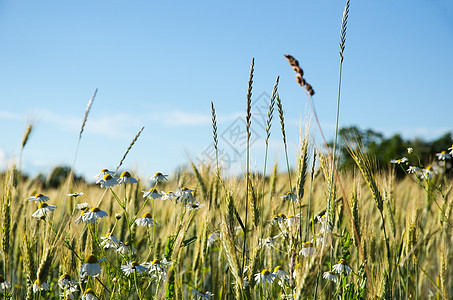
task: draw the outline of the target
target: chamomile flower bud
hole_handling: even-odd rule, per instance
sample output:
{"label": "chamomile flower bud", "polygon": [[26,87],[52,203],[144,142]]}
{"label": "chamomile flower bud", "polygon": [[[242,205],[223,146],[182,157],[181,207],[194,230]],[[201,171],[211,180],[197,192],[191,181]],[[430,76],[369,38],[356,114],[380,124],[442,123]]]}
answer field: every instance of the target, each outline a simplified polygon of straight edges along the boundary
{"label": "chamomile flower bud", "polygon": [[116,213],[115,216],[116,220],[120,220],[122,216],[120,213]]}
{"label": "chamomile flower bud", "polygon": [[138,183],[138,180],[132,177],[130,173],[126,171],[122,172],[119,179],[118,178],[118,183],[121,184],[131,184]]}
{"label": "chamomile flower bud", "polygon": [[26,199],[30,201],[35,201],[35,203],[40,203],[47,202],[49,199],[50,198],[46,196],[41,193],[39,193],[35,195],[28,198]]}
{"label": "chamomile flower bud", "polygon": [[408,154],[412,154],[414,150],[412,147],[408,147],[407,150]]}

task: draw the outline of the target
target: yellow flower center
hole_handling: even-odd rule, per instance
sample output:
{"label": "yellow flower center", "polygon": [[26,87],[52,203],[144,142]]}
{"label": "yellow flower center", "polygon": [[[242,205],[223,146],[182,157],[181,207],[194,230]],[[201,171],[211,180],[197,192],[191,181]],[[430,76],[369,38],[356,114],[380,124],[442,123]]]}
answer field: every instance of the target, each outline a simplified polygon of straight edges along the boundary
{"label": "yellow flower center", "polygon": [[286,218],[286,215],[282,213],[279,213],[277,216],[281,218]]}
{"label": "yellow flower center", "polygon": [[432,166],[431,165],[426,168],[426,169],[430,171],[431,169],[432,171]]}
{"label": "yellow flower center", "polygon": [[103,180],[108,181],[106,180],[111,180],[113,177],[109,174],[107,174],[103,176]]}
{"label": "yellow flower center", "polygon": [[109,172],[109,170],[105,168],[100,171],[102,172],[100,173]]}
{"label": "yellow flower center", "polygon": [[300,263],[296,264],[295,268],[296,270],[300,268]]}
{"label": "yellow flower center", "polygon": [[93,207],[92,209],[91,207],[91,212],[99,212],[100,210],[101,209],[97,207]]}
{"label": "yellow flower center", "polygon": [[70,280],[71,279],[70,275],[66,273],[67,274],[63,274],[60,278],[62,281],[63,279]]}
{"label": "yellow flower center", "polygon": [[281,266],[276,266],[274,269],[274,273],[276,271],[283,270]]}
{"label": "yellow flower center", "polygon": [[131,264],[134,268],[139,265],[136,261],[133,261]]}
{"label": "yellow flower center", "polygon": [[145,213],[143,216],[143,218],[152,218],[152,215],[149,213]]}
{"label": "yellow flower center", "polygon": [[339,264],[345,265],[346,264],[346,260],[344,259],[340,259],[338,263]]}
{"label": "yellow flower center", "polygon": [[40,209],[44,208],[48,206],[47,204],[42,202],[43,203],[39,203],[38,208],[39,209]]}
{"label": "yellow flower center", "polygon": [[163,174],[159,172],[155,173],[155,176],[163,176]]}
{"label": "yellow flower center", "polygon": [[38,279],[36,279],[34,283],[35,284],[39,286],[41,286],[41,281]]}
{"label": "yellow flower center", "polygon": [[158,264],[160,264],[160,260],[158,259],[154,259],[152,262],[153,265]]}
{"label": "yellow flower center", "polygon": [[99,263],[98,262],[98,260],[95,255],[92,254],[92,255],[87,256],[84,261],[84,263],[93,264]]}
{"label": "yellow flower center", "polygon": [[441,154],[446,154],[447,152],[446,151],[442,151]]}
{"label": "yellow flower center", "polygon": [[294,215],[291,215],[287,217],[289,219],[294,218]]}
{"label": "yellow flower center", "polygon": [[125,242],[124,245],[125,246],[129,246],[129,242]]}
{"label": "yellow flower center", "polygon": [[131,177],[131,174],[127,171],[125,171],[121,173],[120,177]]}
{"label": "yellow flower center", "polygon": [[269,269],[265,269],[260,273],[266,276],[270,274],[270,273]]}
{"label": "yellow flower center", "polygon": [[152,188],[147,192],[151,193],[155,193],[156,191],[156,189],[155,188]]}
{"label": "yellow flower center", "polygon": [[95,295],[94,294],[94,291],[90,288],[89,288],[85,290],[84,295],[91,294]]}
{"label": "yellow flower center", "polygon": [[39,198],[45,195],[41,194],[43,193],[39,193],[35,195],[35,198]]}
{"label": "yellow flower center", "polygon": [[303,248],[313,247],[311,246],[313,246],[312,242],[306,242],[304,243],[303,244]]}
{"label": "yellow flower center", "polygon": [[182,190],[183,191],[185,191],[190,190],[186,187],[183,187]]}
{"label": "yellow flower center", "polygon": [[109,231],[108,234],[107,232],[105,236],[108,237],[112,235],[111,231],[110,233]]}

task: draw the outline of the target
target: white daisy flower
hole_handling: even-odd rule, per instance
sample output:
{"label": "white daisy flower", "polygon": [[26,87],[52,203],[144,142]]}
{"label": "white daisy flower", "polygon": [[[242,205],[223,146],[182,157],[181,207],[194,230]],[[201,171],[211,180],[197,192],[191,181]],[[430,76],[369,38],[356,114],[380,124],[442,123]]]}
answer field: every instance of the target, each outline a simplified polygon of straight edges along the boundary
{"label": "white daisy flower", "polygon": [[108,216],[107,212],[106,212],[102,210],[98,207],[94,207],[89,210],[88,210],[81,216],[83,221],[86,223],[94,223],[100,218],[106,217]]}
{"label": "white daisy flower", "polygon": [[73,292],[78,291],[77,282],[73,280],[72,279],[70,275],[66,273],[61,276],[58,281],[58,284],[61,289],[66,290]]}
{"label": "white daisy flower", "polygon": [[196,201],[195,197],[193,195],[194,190],[189,189],[185,187],[181,188],[178,188],[177,192],[175,193],[176,199],[176,203],[181,202],[184,204],[191,203]]}
{"label": "white daisy flower", "polygon": [[167,182],[168,178],[167,180],[168,175],[163,175],[162,173],[158,172],[149,178],[150,183],[154,185],[156,183],[163,182],[165,179]]}
{"label": "white daisy flower", "polygon": [[453,156],[453,145],[452,143],[452,147],[451,147],[447,149],[447,150],[451,151],[448,153]]}
{"label": "white daisy flower", "polygon": [[415,174],[415,173],[420,171],[420,168],[413,166],[409,166],[409,168],[407,170],[408,173],[411,174]]}
{"label": "white daisy flower", "polygon": [[146,213],[141,217],[143,218],[137,218],[135,221],[136,225],[139,226],[144,226],[153,227],[155,224],[156,226],[158,225],[157,222],[152,219],[152,215],[150,213]]}
{"label": "white daisy flower", "polygon": [[346,260],[342,259],[340,259],[338,263],[338,264],[332,266],[332,269],[336,271],[337,273],[342,274],[343,270],[348,276],[352,271],[352,269],[347,265]]}
{"label": "white daisy flower", "polygon": [[66,299],[64,300],[71,299],[75,299],[75,297],[74,292],[69,289],[67,290],[65,290],[60,294],[61,298]]}
{"label": "white daisy flower", "polygon": [[56,206],[52,205],[48,205],[48,204],[44,202],[40,202],[37,211],[32,214],[32,216],[38,218],[36,219],[40,219],[48,214],[48,212],[53,211],[57,208]]}
{"label": "white daisy flower", "polygon": [[267,247],[268,249],[272,249],[270,248],[277,246],[275,245],[279,245],[279,244],[275,239],[271,237],[268,237],[264,239],[260,239],[263,246]]}
{"label": "white daisy flower", "polygon": [[274,215],[272,219],[272,223],[275,224],[283,224],[283,221],[284,223],[286,219],[286,215],[282,213],[280,213],[275,215]]}
{"label": "white daisy flower", "polygon": [[199,202],[192,202],[194,203],[189,203],[185,205],[188,210],[198,210],[202,207],[205,206]]}
{"label": "white daisy flower", "polygon": [[86,289],[82,297],[82,300],[98,300],[98,299],[95,294],[93,290],[91,288],[87,288],[89,289]]}
{"label": "white daisy flower", "polygon": [[389,162],[395,164],[400,164],[405,163],[409,160],[408,159],[407,157],[404,157],[400,159],[393,159]]}
{"label": "white daisy flower", "polygon": [[161,196],[162,194],[161,200],[171,200],[175,197],[175,193],[171,192],[167,192],[167,193],[163,191],[161,191]]}
{"label": "white daisy flower", "polygon": [[448,153],[446,152],[448,151],[443,151],[440,153],[436,153],[436,155],[439,161],[440,160],[448,160],[452,158],[452,155]]}
{"label": "white daisy flower", "polygon": [[82,192],[79,193],[77,193],[67,194],[67,196],[76,198],[85,194]]}
{"label": "white daisy flower", "polygon": [[433,169],[432,166],[428,166],[427,168],[422,169],[422,173],[420,177],[422,179],[428,179],[432,178],[432,176],[436,173]]}
{"label": "white daisy flower", "polygon": [[278,278],[281,280],[285,280],[289,278],[289,274],[285,271],[283,269],[281,266],[276,266],[278,267],[275,267],[273,272],[271,273],[273,274]]}
{"label": "white daisy flower", "polygon": [[95,177],[95,179],[100,180],[98,179],[102,179],[105,175],[110,175],[112,176],[116,173],[112,171],[110,171],[107,169],[102,169]]}
{"label": "white daisy flower", "polygon": [[95,255],[90,255],[85,258],[80,270],[79,275],[82,279],[86,278],[87,276],[96,277],[101,274],[101,268],[99,264],[99,261]]}
{"label": "white daisy flower", "polygon": [[300,223],[300,217],[298,216],[291,215],[287,217],[286,221],[286,225],[290,231],[291,231],[298,227]]}
{"label": "white daisy flower", "polygon": [[118,252],[124,255],[125,255],[129,256],[131,253],[134,254],[136,253],[137,249],[129,244],[129,242],[124,242],[126,243],[121,243],[116,250]]}
{"label": "white daisy flower", "polygon": [[147,271],[147,269],[146,267],[139,264],[135,261],[133,261],[126,265],[122,265],[121,268],[125,275],[129,275],[135,272],[139,273],[140,274],[146,271]]}
{"label": "white daisy flower", "polygon": [[150,273],[152,276],[160,281],[166,277],[166,268],[170,265],[170,261],[169,263],[164,257],[163,261],[158,260],[160,259],[154,259],[151,263],[147,263],[143,264],[148,268],[149,275]]}
{"label": "white daisy flower", "polygon": [[192,294],[193,292],[194,296],[197,296],[197,299],[209,299],[213,296],[215,295],[208,291],[204,292],[206,291],[192,289]]}
{"label": "white daisy flower", "polygon": [[9,292],[11,288],[11,284],[1,275],[0,276],[0,293],[2,293]]}
{"label": "white daisy flower", "polygon": [[270,269],[265,269],[259,273],[255,274],[254,276],[256,283],[257,284],[261,284],[263,285],[267,283],[273,283],[276,277],[277,276],[273,274],[268,270]]}
{"label": "white daisy flower", "polygon": [[162,195],[154,188],[152,188],[148,191],[141,191],[144,193],[143,198],[148,198],[157,199],[162,197]]}
{"label": "white daisy flower", "polygon": [[100,244],[104,249],[108,249],[112,248],[117,249],[120,244],[120,241],[109,232],[103,237],[101,237],[102,242]]}
{"label": "white daisy flower", "polygon": [[110,188],[120,183],[112,176],[113,175],[107,174],[100,178],[96,181],[96,184],[100,184],[100,187],[103,188]]}
{"label": "white daisy flower", "polygon": [[318,215],[317,218],[321,225],[320,232],[322,234],[328,233],[328,234],[332,233],[332,231],[331,227],[328,223],[327,219],[327,215],[325,213],[324,215],[320,217]]}
{"label": "white daisy flower", "polygon": [[36,293],[39,291],[47,291],[49,290],[51,286],[45,282],[42,282],[38,279],[36,279],[33,285],[33,292]]}
{"label": "white daisy flower", "polygon": [[41,203],[45,202],[49,200],[49,197],[46,196],[41,193],[39,193],[35,195],[28,198],[26,199],[30,201],[35,201],[35,203]]}
{"label": "white daisy flower", "polygon": [[299,202],[299,200],[297,196],[297,195],[292,192],[289,192],[283,196],[281,196],[281,198],[283,201],[298,202]]}
{"label": "white daisy flower", "polygon": [[327,236],[325,234],[317,233],[316,236],[315,241],[316,239],[316,246],[319,247],[327,247],[329,244],[329,240]]}
{"label": "white daisy flower", "polygon": [[337,284],[339,283],[339,279],[337,275],[332,271],[327,271],[323,273],[323,278],[327,280],[329,280]]}
{"label": "white daisy flower", "polygon": [[408,147],[407,150],[408,154],[412,154],[414,150],[412,147]]}
{"label": "white daisy flower", "polygon": [[312,242],[306,242],[302,244],[302,248],[299,253],[301,255],[305,257],[309,257],[315,255],[316,253],[316,249],[313,244]]}
{"label": "white daisy flower", "polygon": [[119,179],[118,178],[118,183],[121,184],[127,184],[127,183],[131,184],[138,183],[138,180],[132,177],[130,173],[126,171],[122,172]]}
{"label": "white daisy flower", "polygon": [[88,203],[84,202],[85,203],[81,203],[76,205],[76,209],[81,210],[85,210],[91,206]]}
{"label": "white daisy flower", "polygon": [[209,247],[216,241],[220,238],[219,231],[215,231],[210,234],[209,235],[207,239],[207,247]]}

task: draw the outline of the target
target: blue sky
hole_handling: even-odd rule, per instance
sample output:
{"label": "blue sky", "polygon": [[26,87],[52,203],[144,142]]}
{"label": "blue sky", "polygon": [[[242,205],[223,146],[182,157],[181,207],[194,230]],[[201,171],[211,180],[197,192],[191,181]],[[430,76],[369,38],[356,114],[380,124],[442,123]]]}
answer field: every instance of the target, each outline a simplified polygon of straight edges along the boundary
{"label": "blue sky", "polygon": [[[7,161],[17,157],[23,132],[30,120],[36,126],[23,155],[23,165],[26,172],[48,172],[53,166],[72,163],[80,127],[87,103],[95,89],[99,89],[83,135],[75,167],[76,173],[92,178],[101,168],[115,168],[136,133],[144,125],[144,131],[124,162],[124,167],[138,172],[141,177],[157,172],[171,173],[179,166],[202,157],[212,142],[210,119],[210,102],[214,101],[218,117],[221,148],[235,158],[236,166],[231,172],[241,173],[242,149],[232,141],[230,129],[238,125],[245,113],[247,86],[251,59],[255,58],[253,98],[257,103],[254,112],[258,112],[263,93],[270,94],[276,77],[280,76],[279,92],[284,106],[291,161],[295,161],[300,129],[310,117],[306,99],[283,55],[291,54],[297,58],[305,72],[305,79],[312,84],[316,92],[314,99],[319,117],[327,137],[332,137],[335,119],[339,59],[338,48],[340,25],[345,1],[191,1],[4,1],[0,2],[0,34],[2,41],[0,52],[1,105],[0,110],[0,167],[5,167]],[[353,1],[350,8],[343,74],[340,125],[374,129],[388,136],[399,132],[406,137],[420,137],[431,140],[452,129],[450,121],[453,104],[453,3],[447,0],[381,1]],[[253,125],[255,137],[252,149],[252,163],[261,169],[264,147],[263,132],[257,115]],[[278,119],[275,115],[269,160],[283,161],[284,156]]]}

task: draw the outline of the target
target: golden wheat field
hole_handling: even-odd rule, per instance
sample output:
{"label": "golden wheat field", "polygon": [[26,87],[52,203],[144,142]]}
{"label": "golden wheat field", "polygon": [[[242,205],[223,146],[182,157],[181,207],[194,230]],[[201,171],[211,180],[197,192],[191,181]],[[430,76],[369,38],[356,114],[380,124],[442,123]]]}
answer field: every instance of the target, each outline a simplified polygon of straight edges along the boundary
{"label": "golden wheat field", "polygon": [[[452,269],[447,266],[453,261],[451,178],[450,172],[453,149],[446,147],[427,164],[415,146],[403,150],[407,156],[396,157],[384,166],[376,166],[375,153],[367,151],[359,137],[352,134],[341,143],[354,163],[353,168],[341,168],[338,116],[340,105],[341,72],[344,55],[349,4],[348,0],[344,9],[340,35],[340,69],[335,140],[327,144],[312,100],[315,90],[307,81],[297,59],[290,55],[285,56],[305,97],[311,107],[313,121],[301,135],[295,161],[289,161],[283,104],[278,93],[278,76],[269,100],[266,125],[264,169],[257,171],[251,167],[252,92],[254,71],[254,59],[251,65],[248,86],[245,123],[245,162],[239,176],[228,175],[219,161],[219,142],[215,104],[211,102],[212,131],[215,159],[211,164],[190,164],[172,173],[157,172],[147,178],[138,178],[139,170],[125,170],[121,165],[140,138],[143,127],[132,140],[116,168],[99,170],[95,183],[88,183],[73,174],[78,149],[96,94],[89,101],[80,129],[72,167],[52,185],[27,177],[21,167],[22,151],[27,145],[33,125],[29,125],[23,136],[18,163],[11,165],[0,177],[0,216],[1,227],[0,296],[4,299],[313,299],[451,299],[453,295]],[[268,144],[272,126],[279,126],[287,164],[279,166],[268,159]]]}

